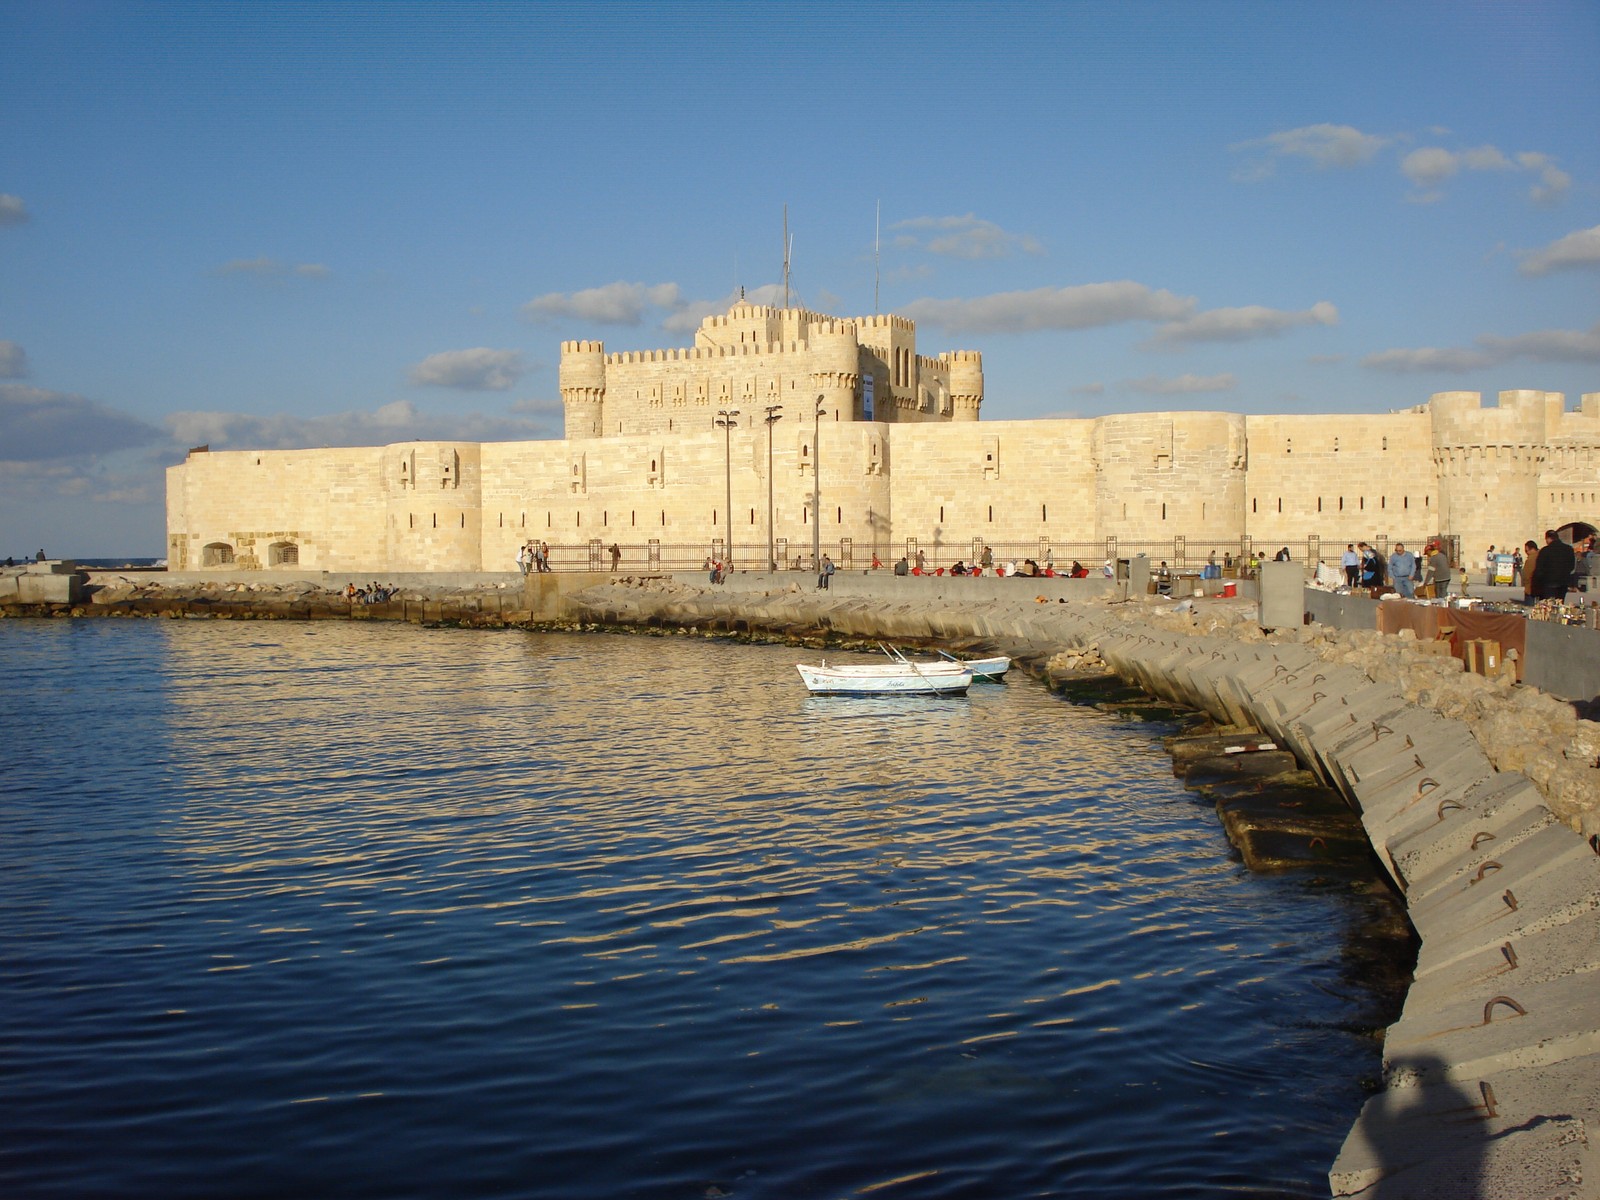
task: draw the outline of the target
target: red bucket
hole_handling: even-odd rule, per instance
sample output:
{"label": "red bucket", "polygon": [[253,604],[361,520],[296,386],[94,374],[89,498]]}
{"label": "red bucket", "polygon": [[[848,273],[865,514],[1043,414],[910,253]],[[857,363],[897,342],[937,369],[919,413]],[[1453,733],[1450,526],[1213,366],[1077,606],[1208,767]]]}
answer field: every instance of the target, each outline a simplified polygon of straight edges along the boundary
{"label": "red bucket", "polygon": [[1233,598],[1237,596],[1237,586],[1235,582],[1224,583],[1221,593],[1222,598]]}

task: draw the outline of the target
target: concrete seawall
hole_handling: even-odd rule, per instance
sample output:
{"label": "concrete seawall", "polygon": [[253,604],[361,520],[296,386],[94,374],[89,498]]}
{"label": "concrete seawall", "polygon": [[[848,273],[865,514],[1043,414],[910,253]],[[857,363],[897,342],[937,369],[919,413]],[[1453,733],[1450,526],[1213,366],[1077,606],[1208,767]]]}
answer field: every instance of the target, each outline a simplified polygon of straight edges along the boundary
{"label": "concrete seawall", "polygon": [[[1384,1036],[1384,1089],[1363,1107],[1328,1178],[1336,1196],[1600,1197],[1600,733],[1600,727],[1533,689],[1462,673],[1460,660],[1423,653],[1404,638],[1314,625],[1263,633],[1247,601],[1118,602],[1101,580],[933,579],[903,580],[841,576],[832,594],[815,592],[811,580],[736,577],[727,584],[577,574],[495,578],[494,605],[413,598],[340,614],[324,594],[280,615],[485,620],[769,633],[798,640],[828,637],[987,644],[1040,671],[1057,655],[1089,655],[1154,696],[1204,712],[1221,725],[1266,733],[1351,805],[1380,863],[1402,894],[1421,949],[1402,1016]],[[236,603],[206,604],[188,615],[260,608],[246,593]]]}

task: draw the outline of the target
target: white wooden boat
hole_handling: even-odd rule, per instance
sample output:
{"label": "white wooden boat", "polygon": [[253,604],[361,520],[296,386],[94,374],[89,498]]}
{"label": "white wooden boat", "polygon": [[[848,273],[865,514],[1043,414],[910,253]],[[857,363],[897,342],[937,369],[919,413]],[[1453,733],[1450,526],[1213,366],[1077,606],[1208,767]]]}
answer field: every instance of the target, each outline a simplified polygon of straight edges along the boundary
{"label": "white wooden boat", "polygon": [[970,671],[978,681],[989,682],[1000,682],[1013,664],[1008,656],[999,656],[977,659],[958,659],[941,651],[944,661],[953,662]]}
{"label": "white wooden boat", "polygon": [[968,690],[975,676],[961,664],[952,662],[916,663],[905,661],[892,661],[884,663],[840,665],[822,664],[797,664],[796,668],[812,694],[894,695],[961,695]]}

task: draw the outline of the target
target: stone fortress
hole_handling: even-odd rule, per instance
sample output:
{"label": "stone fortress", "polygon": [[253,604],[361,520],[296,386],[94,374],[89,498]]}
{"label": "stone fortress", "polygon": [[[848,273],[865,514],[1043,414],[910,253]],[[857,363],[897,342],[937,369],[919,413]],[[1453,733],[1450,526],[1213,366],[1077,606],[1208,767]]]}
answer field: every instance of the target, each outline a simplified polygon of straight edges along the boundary
{"label": "stone fortress", "polygon": [[510,571],[527,539],[549,542],[556,566],[609,566],[608,547],[620,545],[625,570],[690,568],[724,552],[731,527],[735,569],[766,568],[769,502],[780,561],[809,560],[814,535],[838,563],[859,568],[922,549],[933,566],[970,558],[985,544],[1002,556],[1090,560],[1140,552],[1181,561],[1290,546],[1296,555],[1336,561],[1346,542],[1419,543],[1436,534],[1454,535],[1468,561],[1594,513],[1600,492],[1600,393],[1587,393],[1572,412],[1560,392],[1504,391],[1490,408],[1473,392],[1440,392],[1418,407],[1380,415],[1262,416],[1190,411],[980,423],[984,384],[979,352],[917,353],[915,324],[895,316],[846,318],[743,302],[702,322],[691,347],[608,353],[600,341],[563,342],[559,375],[565,418],[564,440],[499,443],[412,441],[380,447],[260,451],[194,451],[168,472],[167,547],[169,569],[297,569],[367,577],[388,573]]}

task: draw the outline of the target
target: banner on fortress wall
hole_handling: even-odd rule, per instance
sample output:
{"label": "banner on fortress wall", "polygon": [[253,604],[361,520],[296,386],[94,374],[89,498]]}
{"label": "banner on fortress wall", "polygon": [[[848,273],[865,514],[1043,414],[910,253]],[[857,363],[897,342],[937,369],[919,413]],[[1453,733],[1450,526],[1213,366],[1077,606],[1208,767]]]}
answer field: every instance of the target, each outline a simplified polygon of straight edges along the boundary
{"label": "banner on fortress wall", "polygon": [[874,421],[874,376],[867,372],[863,378],[863,419],[867,421]]}

